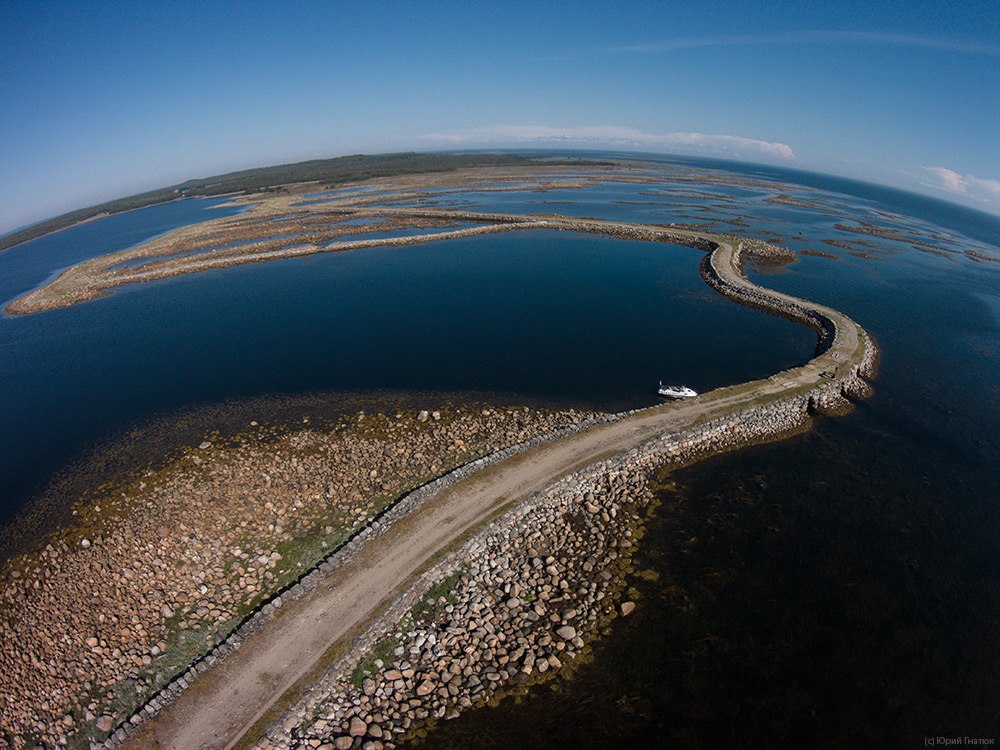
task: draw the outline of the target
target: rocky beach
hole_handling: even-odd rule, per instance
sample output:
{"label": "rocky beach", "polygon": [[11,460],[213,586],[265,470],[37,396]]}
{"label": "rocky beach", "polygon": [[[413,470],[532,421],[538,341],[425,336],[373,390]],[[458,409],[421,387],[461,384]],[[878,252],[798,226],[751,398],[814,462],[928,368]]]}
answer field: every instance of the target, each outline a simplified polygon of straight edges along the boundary
{"label": "rocky beach", "polygon": [[586,418],[579,412],[550,412],[524,408],[442,409],[402,414],[358,414],[326,433],[304,427],[274,439],[261,425],[252,425],[233,445],[217,446],[207,441],[191,447],[176,462],[154,473],[143,472],[77,510],[77,525],[60,532],[38,552],[14,558],[4,565],[0,595],[0,630],[4,642],[19,648],[3,650],[0,674],[4,743],[17,748],[37,740],[49,748],[106,734],[214,643],[223,641],[256,604],[315,564],[318,559],[362,528],[405,491],[468,460]]}
{"label": "rocky beach", "polygon": [[[332,665],[319,682],[291,690],[303,696],[282,714],[284,703],[268,704],[250,726],[239,730],[248,740],[265,732],[259,748],[330,747],[375,750],[415,738],[436,721],[548,677],[583,653],[613,617],[631,612],[636,603],[619,597],[650,498],[646,485],[648,473],[663,466],[682,465],[722,451],[788,435],[807,427],[811,412],[843,412],[852,397],[865,397],[878,355],[871,339],[846,316],[818,305],[768,291],[747,282],[743,270],[748,262],[787,263],[788,253],[761,242],[718,245],[701,267],[705,280],[726,296],[797,320],[816,329],[820,340],[817,357],[806,365],[768,379],[708,394],[705,409],[692,412],[721,417],[697,419],[680,430],[653,429],[633,447],[573,472],[510,509],[423,574],[348,643],[345,650],[333,648]],[[135,731],[162,708],[148,703],[144,714],[136,715],[105,744],[139,747],[164,739],[172,747],[191,743],[195,734],[178,743],[154,729]],[[636,421],[657,419],[655,409],[599,419],[621,422],[622,429]],[[302,585],[314,590],[332,569],[321,566]],[[186,681],[169,689],[163,705],[170,706],[186,686]],[[186,716],[179,703],[160,731]],[[504,460],[509,452],[501,450],[482,465]],[[389,528],[408,519],[401,515],[385,519]],[[200,669],[184,676],[194,681]]]}

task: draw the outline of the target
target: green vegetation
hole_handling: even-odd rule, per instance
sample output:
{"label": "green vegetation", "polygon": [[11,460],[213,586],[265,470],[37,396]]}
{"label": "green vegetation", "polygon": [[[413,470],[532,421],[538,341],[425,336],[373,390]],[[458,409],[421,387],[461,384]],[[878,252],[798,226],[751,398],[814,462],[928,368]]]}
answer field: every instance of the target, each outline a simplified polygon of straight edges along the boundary
{"label": "green vegetation", "polygon": [[457,585],[468,570],[464,565],[457,570],[429,588],[422,598],[412,609],[413,616],[418,619],[434,619],[442,612],[447,604],[454,604],[457,600],[454,592]]}
{"label": "green vegetation", "polygon": [[[455,589],[467,571],[467,567],[463,565],[453,573],[430,587],[421,598],[401,620],[398,626],[404,632],[410,630],[416,622],[432,620],[444,611],[445,605],[456,602]],[[375,674],[377,661],[387,664],[393,660],[394,652],[401,642],[394,636],[389,636],[377,642],[359,662],[352,672],[350,678],[351,683],[360,688],[365,677]]]}
{"label": "green vegetation", "polygon": [[361,687],[364,678],[374,674],[377,669],[375,663],[377,659],[385,664],[391,661],[395,650],[401,643],[394,637],[388,637],[375,644],[372,648],[361,660],[352,672],[350,679],[351,683],[357,687]]}
{"label": "green vegetation", "polygon": [[[142,667],[135,676],[124,679],[107,690],[95,688],[83,697],[82,703],[85,707],[92,701],[97,703],[94,720],[80,722],[78,733],[68,736],[67,747],[71,750],[84,750],[90,747],[92,742],[101,742],[108,736],[96,728],[96,718],[103,714],[114,716],[116,723],[132,715],[137,705],[141,705],[175,678],[185,672],[192,663],[209,651],[213,641],[210,625],[184,631],[172,626],[163,652],[153,660],[151,665]],[[220,641],[240,623],[234,620],[223,627],[225,633]],[[181,618],[175,615],[171,623],[175,624]]]}
{"label": "green vegetation", "polygon": [[282,186],[295,183],[318,182],[328,188],[373,178],[423,173],[450,171],[465,168],[528,165],[542,163],[549,165],[601,164],[579,159],[541,161],[537,158],[497,153],[467,154],[443,153],[411,153],[356,155],[258,168],[190,180],[183,183],[115,200],[55,217],[0,237],[0,251],[87,220],[193,196],[214,196],[236,193],[275,191]]}

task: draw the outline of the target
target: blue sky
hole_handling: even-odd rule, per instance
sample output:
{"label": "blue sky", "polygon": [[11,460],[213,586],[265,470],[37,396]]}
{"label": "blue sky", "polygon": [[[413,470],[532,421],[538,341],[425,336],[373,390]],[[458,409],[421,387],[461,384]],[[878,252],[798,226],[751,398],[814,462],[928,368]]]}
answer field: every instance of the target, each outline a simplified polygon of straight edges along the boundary
{"label": "blue sky", "polygon": [[958,2],[637,3],[623,8],[618,3],[250,2],[77,2],[0,0],[0,232],[74,208],[196,177],[241,168],[350,153],[511,146],[603,147],[731,157],[827,171],[912,189],[1000,213],[1000,2]]}

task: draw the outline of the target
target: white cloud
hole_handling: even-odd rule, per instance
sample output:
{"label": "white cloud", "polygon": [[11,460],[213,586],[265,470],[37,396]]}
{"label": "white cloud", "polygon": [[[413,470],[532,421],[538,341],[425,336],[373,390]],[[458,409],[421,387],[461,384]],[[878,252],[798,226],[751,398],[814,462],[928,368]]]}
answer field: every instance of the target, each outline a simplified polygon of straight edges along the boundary
{"label": "white cloud", "polygon": [[501,145],[515,143],[519,144],[604,145],[704,153],[730,156],[788,160],[795,158],[794,151],[786,144],[753,139],[735,135],[682,132],[655,134],[617,125],[579,126],[562,128],[542,125],[496,125],[469,129],[427,134],[422,137],[426,140],[454,145]]}
{"label": "white cloud", "polygon": [[924,170],[934,177],[937,181],[927,184],[938,189],[978,201],[995,207],[1000,206],[1000,180],[982,178],[971,175],[964,175],[950,169],[938,166],[939,167],[923,167]]}

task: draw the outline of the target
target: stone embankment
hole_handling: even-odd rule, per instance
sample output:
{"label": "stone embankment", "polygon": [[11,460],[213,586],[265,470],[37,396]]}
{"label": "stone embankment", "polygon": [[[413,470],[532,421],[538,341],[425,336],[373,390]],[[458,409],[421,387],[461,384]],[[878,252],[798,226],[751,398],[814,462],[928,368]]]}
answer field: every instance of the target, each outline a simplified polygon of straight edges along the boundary
{"label": "stone embankment", "polygon": [[[813,306],[791,298],[778,297],[772,292],[742,280],[737,281],[721,272],[719,257],[714,253],[710,253],[701,261],[700,270],[703,279],[720,293],[742,304],[769,312],[804,324],[816,331],[818,336],[818,353],[826,350],[834,340],[836,333],[836,323],[834,319],[824,314]],[[746,256],[767,260],[774,259],[786,259],[788,251],[758,240],[739,239],[737,253],[733,261],[741,267],[745,267]]]}
{"label": "stone embankment", "polygon": [[[182,228],[136,247],[90,259],[69,268],[44,285],[13,300],[4,308],[11,315],[25,315],[61,308],[98,299],[121,287],[211,270],[333,252],[343,252],[381,247],[399,247],[523,229],[542,229],[595,233],[626,240],[669,242],[710,250],[716,245],[716,236],[677,228],[565,217],[557,215],[524,215],[410,207],[370,207],[350,205],[292,208],[289,195],[256,205],[250,213]],[[366,232],[400,231],[399,237],[365,238]],[[353,219],[377,221],[378,225],[356,226],[345,223]],[[404,235],[403,229],[440,229],[422,234]],[[453,228],[457,223],[472,223],[477,226]]]}
{"label": "stone embankment", "polygon": [[[689,463],[707,455],[790,434],[805,427],[818,394],[808,392],[746,409],[678,433],[662,435],[635,449],[568,476],[532,500],[504,515],[426,574],[357,640],[349,653],[254,746],[260,750],[299,748],[383,750],[422,733],[437,720],[452,718],[466,708],[483,705],[513,688],[543,681],[579,657],[615,617],[628,615],[637,605],[620,597],[651,498],[646,478],[654,468]],[[870,356],[837,392],[821,397],[824,407],[837,407],[847,394],[863,393],[875,362]]]}
{"label": "stone embankment", "polygon": [[[416,235],[374,239],[361,239],[338,242],[336,233],[311,234],[295,238],[296,244],[287,239],[256,242],[222,251],[211,251],[194,254],[176,254],[171,258],[133,267],[123,266],[118,254],[87,261],[72,267],[47,284],[16,299],[6,306],[5,311],[12,315],[27,315],[96,300],[106,296],[113,290],[127,285],[161,280],[183,275],[243,265],[308,256],[328,252],[338,252],[390,246],[398,247],[541,226],[526,220],[505,222]],[[149,257],[132,253],[129,258]],[[321,240],[330,244],[313,244]]]}
{"label": "stone embankment", "polygon": [[[175,691],[235,648],[250,631],[247,614],[269,601],[268,613],[282,604],[272,596],[284,586],[294,595],[303,590],[298,580],[317,560],[351,536],[344,549],[349,553],[432,489],[411,493],[397,509],[392,503],[403,492],[478,455],[509,455],[508,448],[547,434],[557,436],[597,417],[583,413],[491,408],[457,409],[392,416],[360,414],[326,432],[305,427],[277,438],[255,427],[230,447],[203,443],[157,473],[145,472],[130,483],[78,509],[78,526],[54,538],[43,550],[8,561],[0,579],[0,744],[21,748],[30,738],[52,748],[78,737],[104,738],[152,693],[154,709],[168,700],[169,693],[155,692],[177,675],[170,688]],[[479,464],[474,463],[451,474],[460,477]]]}
{"label": "stone embankment", "polygon": [[452,717],[468,707],[482,705],[517,686],[544,680],[565,664],[571,664],[614,616],[627,615],[637,604],[618,600],[650,499],[645,478],[654,468],[691,462],[708,455],[802,430],[815,410],[842,410],[850,398],[868,395],[867,379],[875,374],[877,350],[867,334],[841,313],[756,287],[743,277],[744,253],[787,261],[787,251],[759,242],[718,244],[701,269],[707,282],[727,296],[803,322],[819,332],[818,358],[784,378],[791,385],[803,372],[823,365],[825,354],[844,365],[844,371],[826,372],[809,386],[679,432],[664,434],[630,451],[570,475],[540,495],[506,514],[428,573],[373,624],[347,655],[255,745],[260,750],[306,747],[383,750],[420,734],[437,720]]}

